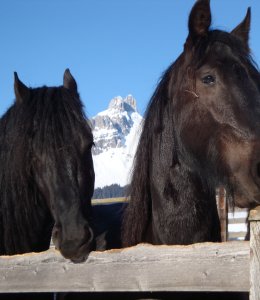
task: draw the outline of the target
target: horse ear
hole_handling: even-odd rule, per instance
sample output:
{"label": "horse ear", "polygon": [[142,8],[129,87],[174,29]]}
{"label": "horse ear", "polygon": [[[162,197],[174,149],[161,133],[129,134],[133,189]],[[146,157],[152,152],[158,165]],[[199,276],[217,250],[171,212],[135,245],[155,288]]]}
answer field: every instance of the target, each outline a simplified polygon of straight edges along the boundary
{"label": "horse ear", "polygon": [[197,40],[196,39],[207,35],[211,22],[210,1],[208,0],[197,0],[190,13],[188,25],[189,31],[189,36],[192,40],[193,42]]}
{"label": "horse ear", "polygon": [[69,69],[66,69],[64,73],[63,82],[63,86],[68,89],[74,93],[77,93],[77,84],[75,80],[71,74]]}
{"label": "horse ear", "polygon": [[18,76],[17,72],[14,72],[14,88],[16,100],[18,103],[22,103],[26,98],[28,98],[30,91],[29,93],[29,88],[21,82]]}
{"label": "horse ear", "polygon": [[245,45],[247,50],[249,50],[248,42],[249,38],[250,25],[251,19],[251,11],[250,6],[247,10],[247,11],[246,15],[244,19],[236,28],[231,31],[231,34],[239,38]]}

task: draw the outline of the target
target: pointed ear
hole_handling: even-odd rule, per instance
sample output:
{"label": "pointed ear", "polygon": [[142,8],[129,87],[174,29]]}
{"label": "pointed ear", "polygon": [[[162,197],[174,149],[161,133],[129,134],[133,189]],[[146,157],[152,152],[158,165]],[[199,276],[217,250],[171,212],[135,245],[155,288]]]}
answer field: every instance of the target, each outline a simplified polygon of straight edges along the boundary
{"label": "pointed ear", "polygon": [[20,81],[18,76],[16,71],[15,73],[14,71],[14,88],[16,100],[17,103],[21,103],[26,99],[28,98],[30,93],[29,88]]}
{"label": "pointed ear", "polygon": [[210,1],[208,0],[197,0],[190,13],[188,25],[189,33],[188,39],[191,39],[191,42],[195,43],[198,38],[199,38],[207,35],[211,22]]}
{"label": "pointed ear", "polygon": [[244,44],[247,50],[249,51],[249,46],[248,44],[250,27],[251,17],[251,11],[250,6],[247,10],[247,11],[246,15],[244,19],[236,28],[231,31],[231,34],[239,38]]}
{"label": "pointed ear", "polygon": [[68,89],[72,92],[74,93],[78,93],[77,90],[77,84],[75,80],[71,74],[69,69],[66,69],[64,73],[63,82],[63,86]]}

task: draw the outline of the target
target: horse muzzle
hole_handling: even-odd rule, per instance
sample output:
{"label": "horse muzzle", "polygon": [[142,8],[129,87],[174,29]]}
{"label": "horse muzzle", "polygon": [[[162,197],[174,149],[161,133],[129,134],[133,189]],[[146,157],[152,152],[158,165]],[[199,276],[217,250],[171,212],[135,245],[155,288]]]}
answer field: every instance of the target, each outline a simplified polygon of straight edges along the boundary
{"label": "horse muzzle", "polygon": [[227,184],[230,188],[234,197],[234,202],[236,206],[243,207],[251,207],[259,204],[260,202],[260,141],[251,140],[253,141],[236,141],[235,142],[225,141],[222,154],[224,168],[228,177]]}
{"label": "horse muzzle", "polygon": [[94,236],[93,232],[91,228],[88,228],[87,232],[85,233],[84,238],[80,238],[80,237],[76,235],[74,239],[68,238],[60,233],[60,230],[54,227],[53,232],[53,241],[56,249],[60,251],[60,252],[66,259],[70,259],[72,262],[77,263],[81,263],[87,260],[89,254],[93,249],[94,251]]}

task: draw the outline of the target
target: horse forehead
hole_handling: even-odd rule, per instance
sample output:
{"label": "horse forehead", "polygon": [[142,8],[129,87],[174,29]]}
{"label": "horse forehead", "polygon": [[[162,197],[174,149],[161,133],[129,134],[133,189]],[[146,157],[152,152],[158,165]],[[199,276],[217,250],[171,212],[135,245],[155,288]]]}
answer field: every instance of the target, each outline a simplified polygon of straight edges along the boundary
{"label": "horse forehead", "polygon": [[219,67],[226,66],[224,67],[232,66],[235,64],[239,64],[244,66],[245,68],[248,63],[248,59],[231,46],[228,44],[224,43],[221,41],[215,41],[214,43],[210,45],[204,55],[199,61],[200,61],[198,65],[197,64],[197,69],[200,69],[203,65],[207,65],[214,68],[214,67],[218,68]]}
{"label": "horse forehead", "polygon": [[207,51],[205,52],[210,52],[214,53],[220,57],[235,57],[240,58],[238,59],[245,58],[245,60],[248,56],[248,53],[241,41],[236,37],[229,33],[228,32],[215,30],[216,31],[212,31],[209,37]]}

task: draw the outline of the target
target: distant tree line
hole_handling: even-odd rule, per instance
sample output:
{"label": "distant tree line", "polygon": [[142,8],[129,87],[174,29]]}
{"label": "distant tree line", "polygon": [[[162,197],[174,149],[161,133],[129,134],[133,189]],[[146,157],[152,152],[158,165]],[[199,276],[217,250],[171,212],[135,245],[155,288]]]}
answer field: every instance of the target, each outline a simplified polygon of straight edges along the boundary
{"label": "distant tree line", "polygon": [[113,185],[102,187],[104,188],[97,188],[94,190],[94,194],[92,198],[95,199],[114,198],[121,197],[125,197],[127,193],[128,187],[128,185],[123,187],[117,184],[111,184]]}

